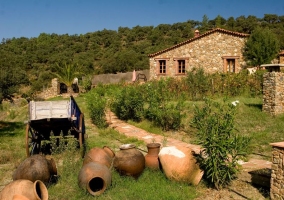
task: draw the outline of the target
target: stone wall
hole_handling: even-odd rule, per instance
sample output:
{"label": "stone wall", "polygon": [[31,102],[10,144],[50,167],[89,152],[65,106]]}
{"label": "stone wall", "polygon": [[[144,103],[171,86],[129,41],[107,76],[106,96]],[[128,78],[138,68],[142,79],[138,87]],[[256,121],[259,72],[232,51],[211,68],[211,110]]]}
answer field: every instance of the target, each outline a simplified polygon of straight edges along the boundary
{"label": "stone wall", "polygon": [[268,72],[263,75],[263,80],[264,78],[263,85],[263,105],[262,110],[273,115],[284,113],[284,74],[280,72]]}
{"label": "stone wall", "polygon": [[150,57],[150,79],[159,79],[158,68],[159,63],[157,59],[165,59],[166,61],[167,72],[166,76],[176,76],[176,69],[175,58],[185,58],[187,63],[186,64],[186,71],[190,71],[194,68],[202,67],[206,72],[211,73],[220,72],[224,72],[224,57],[231,57],[235,58],[235,72],[239,72],[245,65],[242,53],[242,49],[246,41],[246,37],[243,37],[220,32],[213,32],[213,33],[203,37],[197,39],[185,44],[180,45],[180,46],[160,54],[154,57]]}
{"label": "stone wall", "polygon": [[[100,84],[100,83],[103,84],[117,83],[122,82],[124,81],[128,83],[132,82],[133,74],[133,72],[129,72],[125,73],[109,74],[94,75],[92,79],[92,86],[94,86]],[[140,71],[136,71],[136,76],[140,75],[138,74],[144,74],[146,77],[148,81],[149,77],[149,70],[142,70]]]}
{"label": "stone wall", "polygon": [[284,142],[277,142],[279,143],[275,143],[269,144],[273,146],[272,157],[271,176],[271,177],[270,184],[271,182],[270,189],[270,196],[271,200],[284,200]]}
{"label": "stone wall", "polygon": [[56,78],[55,78],[51,80],[51,87],[49,88],[44,89],[41,93],[37,94],[36,97],[41,99],[45,99],[53,97],[55,97],[60,94],[60,84],[58,79]]}

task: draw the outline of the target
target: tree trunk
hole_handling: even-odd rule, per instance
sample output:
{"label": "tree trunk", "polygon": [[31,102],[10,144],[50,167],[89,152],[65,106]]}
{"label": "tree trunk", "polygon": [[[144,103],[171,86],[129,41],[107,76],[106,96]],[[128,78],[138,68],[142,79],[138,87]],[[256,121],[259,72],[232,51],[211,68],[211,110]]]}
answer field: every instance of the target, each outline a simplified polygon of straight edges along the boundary
{"label": "tree trunk", "polygon": [[67,93],[71,95],[73,94],[73,90],[72,86],[67,86]]}

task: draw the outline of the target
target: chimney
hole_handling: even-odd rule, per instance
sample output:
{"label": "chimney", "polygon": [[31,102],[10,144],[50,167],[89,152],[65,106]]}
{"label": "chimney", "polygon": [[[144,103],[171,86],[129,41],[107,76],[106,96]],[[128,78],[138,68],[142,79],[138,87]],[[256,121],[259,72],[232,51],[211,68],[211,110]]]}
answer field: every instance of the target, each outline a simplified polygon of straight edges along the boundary
{"label": "chimney", "polygon": [[195,30],[194,35],[194,37],[198,37],[199,35],[199,30]]}

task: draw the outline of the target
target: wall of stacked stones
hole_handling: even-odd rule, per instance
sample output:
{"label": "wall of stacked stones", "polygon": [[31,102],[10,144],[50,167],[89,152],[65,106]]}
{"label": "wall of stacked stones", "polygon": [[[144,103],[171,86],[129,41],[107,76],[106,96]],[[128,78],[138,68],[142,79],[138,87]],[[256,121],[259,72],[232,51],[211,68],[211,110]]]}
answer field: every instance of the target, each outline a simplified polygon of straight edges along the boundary
{"label": "wall of stacked stones", "polygon": [[[280,143],[276,143],[273,145],[272,143],[273,148],[272,155],[271,177],[270,184],[270,196],[272,200],[284,200],[284,155],[284,147],[280,147],[283,146],[283,142],[280,142]],[[279,146],[278,144],[279,144],[281,145]]]}
{"label": "wall of stacked stones", "polygon": [[264,80],[263,85],[263,105],[262,109],[263,111],[271,114],[271,115],[275,115],[279,114],[284,113],[284,73],[278,72],[269,72],[264,74],[263,79]]}
{"label": "wall of stacked stones", "polygon": [[245,43],[246,38],[242,37],[235,36],[218,32],[216,32],[211,34],[183,45],[174,49],[170,50],[150,59],[150,79],[156,79],[160,77],[157,74],[159,62],[154,59],[157,58],[168,58],[167,63],[167,76],[176,76],[176,69],[175,65],[174,58],[188,58],[188,62],[189,64],[185,70],[190,71],[194,68],[201,67],[208,73],[223,72],[224,68],[224,62],[221,56],[239,56],[239,59],[236,59],[236,72],[239,72],[245,64],[242,54],[242,49]]}
{"label": "wall of stacked stones", "polygon": [[51,83],[51,87],[49,88],[44,89],[44,90],[35,96],[40,99],[45,99],[53,97],[55,97],[60,94],[60,84],[57,78],[53,78],[55,79],[52,79]]}

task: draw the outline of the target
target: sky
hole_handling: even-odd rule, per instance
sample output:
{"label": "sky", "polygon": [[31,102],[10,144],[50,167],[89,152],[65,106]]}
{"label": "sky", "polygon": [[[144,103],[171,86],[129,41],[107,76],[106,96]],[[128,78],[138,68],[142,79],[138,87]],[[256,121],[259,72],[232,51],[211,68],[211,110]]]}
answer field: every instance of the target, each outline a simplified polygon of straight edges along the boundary
{"label": "sky", "polygon": [[136,26],[152,26],[156,27],[160,24],[172,24],[192,20],[201,21],[205,14],[211,21],[219,15],[224,18],[246,16],[252,15],[262,19],[265,14],[275,14],[279,16],[284,15],[284,0],[0,0],[0,41],[3,39],[24,37],[28,38],[37,37],[42,33],[52,34],[53,33],[60,35],[64,34],[75,35],[86,34],[86,33],[99,31],[104,29],[111,30],[118,30],[119,27],[125,27],[132,28]]}

